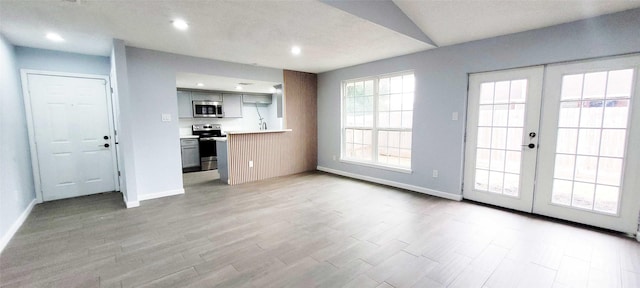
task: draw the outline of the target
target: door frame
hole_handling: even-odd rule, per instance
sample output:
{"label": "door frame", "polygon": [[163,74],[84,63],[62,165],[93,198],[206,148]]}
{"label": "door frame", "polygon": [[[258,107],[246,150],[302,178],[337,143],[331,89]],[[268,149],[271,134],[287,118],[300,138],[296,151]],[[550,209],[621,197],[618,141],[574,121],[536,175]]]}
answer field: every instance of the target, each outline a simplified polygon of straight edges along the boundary
{"label": "door frame", "polygon": [[[114,137],[115,121],[113,111],[113,100],[110,91],[110,82],[109,76],[103,75],[61,72],[41,70],[25,69],[20,69],[21,76],[22,90],[28,132],[32,171],[37,204],[44,201],[41,183],[39,161],[38,157],[32,108],[32,104],[29,86],[28,75],[38,75],[58,77],[83,78],[105,80],[105,93],[107,100],[107,109],[109,128],[109,137],[115,141]],[[116,149],[111,149],[112,160],[113,164],[113,174],[116,191],[120,191],[120,187],[119,183],[118,174],[119,166],[118,168]]]}
{"label": "door frame", "polygon": [[[477,147],[469,147],[470,139],[474,139],[477,135],[478,130],[469,130],[470,116],[478,117],[478,113],[471,110],[479,108],[479,96],[476,102],[472,103],[471,94],[475,92],[480,93],[480,86],[476,87],[472,85],[471,81],[474,76],[480,79],[489,78],[494,82],[509,80],[516,78],[524,78],[528,79],[527,90],[527,98],[524,115],[523,132],[523,136],[522,140],[525,141],[525,135],[533,130],[527,130],[528,126],[536,126],[534,132],[539,133],[540,110],[542,105],[542,99],[544,84],[544,79],[545,65],[536,65],[523,67],[467,74],[468,87],[467,91],[465,124],[463,172],[462,181],[463,186],[462,197],[469,200],[485,203],[494,201],[493,205],[515,210],[531,213],[533,209],[534,196],[535,192],[535,180],[537,168],[537,161],[539,137],[537,137],[529,143],[535,143],[536,147],[534,151],[529,151],[523,148],[521,151],[520,191],[519,196],[515,197],[500,195],[482,191],[474,192],[475,187],[463,187],[468,185],[463,184],[473,182],[472,175],[475,176],[467,165],[476,163],[476,158],[470,156],[477,156],[475,151]],[[525,163],[525,157],[532,158],[536,161],[535,165],[531,167],[533,175],[531,179],[523,178],[523,163]],[[532,190],[531,195],[522,194],[522,187],[530,186]],[[539,101],[528,101],[534,96],[538,97]],[[470,192],[475,194],[468,198]],[[526,113],[529,109],[534,113]]]}

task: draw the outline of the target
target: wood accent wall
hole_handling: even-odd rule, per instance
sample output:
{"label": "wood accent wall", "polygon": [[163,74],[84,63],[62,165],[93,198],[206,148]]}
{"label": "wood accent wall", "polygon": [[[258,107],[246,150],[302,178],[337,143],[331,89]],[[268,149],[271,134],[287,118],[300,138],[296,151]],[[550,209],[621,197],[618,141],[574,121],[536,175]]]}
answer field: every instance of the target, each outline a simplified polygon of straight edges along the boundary
{"label": "wood accent wall", "polygon": [[[284,70],[284,108],[285,128],[293,130],[289,132],[272,133],[238,134],[228,135],[228,155],[229,181],[231,185],[315,170],[317,166],[317,78],[316,74]],[[248,161],[253,161],[254,167],[249,169]]]}

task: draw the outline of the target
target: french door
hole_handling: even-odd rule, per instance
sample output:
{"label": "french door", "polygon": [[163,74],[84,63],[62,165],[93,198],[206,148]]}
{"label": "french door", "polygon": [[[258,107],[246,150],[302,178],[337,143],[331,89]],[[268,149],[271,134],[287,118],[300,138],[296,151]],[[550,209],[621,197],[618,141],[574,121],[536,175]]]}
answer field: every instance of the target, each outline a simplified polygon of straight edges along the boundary
{"label": "french door", "polygon": [[[638,73],[640,66],[640,56],[628,56],[566,64],[549,65],[545,68],[539,67],[470,75],[464,190],[465,198],[496,205],[629,233],[636,233],[640,206],[639,179],[640,161],[640,105],[637,100],[639,88]],[[523,122],[510,122],[511,118],[520,120],[519,107],[524,111]],[[509,86],[508,103],[505,99],[507,83]],[[544,87],[540,84],[544,75]],[[513,112],[517,117],[510,117]]]}

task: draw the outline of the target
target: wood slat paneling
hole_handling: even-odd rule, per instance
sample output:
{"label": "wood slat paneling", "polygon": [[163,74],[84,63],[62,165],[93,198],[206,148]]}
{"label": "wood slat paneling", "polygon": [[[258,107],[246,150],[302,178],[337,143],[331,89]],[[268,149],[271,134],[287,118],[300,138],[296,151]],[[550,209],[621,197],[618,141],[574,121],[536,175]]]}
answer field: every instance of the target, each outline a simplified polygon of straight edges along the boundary
{"label": "wood slat paneling", "polygon": [[[306,171],[315,170],[317,165],[317,78],[316,74],[284,70],[284,106],[285,128],[293,130],[291,132],[273,133],[239,134],[228,135],[228,147],[229,181],[231,185],[298,173]],[[254,167],[249,168],[248,161],[253,161]]]}

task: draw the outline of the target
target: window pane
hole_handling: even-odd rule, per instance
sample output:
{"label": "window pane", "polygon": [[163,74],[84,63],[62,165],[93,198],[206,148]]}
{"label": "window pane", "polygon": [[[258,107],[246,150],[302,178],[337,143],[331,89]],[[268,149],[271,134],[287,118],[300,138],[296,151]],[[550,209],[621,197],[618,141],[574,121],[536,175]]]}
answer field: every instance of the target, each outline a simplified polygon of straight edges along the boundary
{"label": "window pane", "polygon": [[580,102],[576,101],[570,102],[562,102],[560,106],[559,122],[558,127],[577,127],[578,125],[580,114]]}
{"label": "window pane", "polygon": [[605,106],[604,111],[603,128],[626,128],[627,126],[628,109],[629,105],[629,100],[608,100]]}
{"label": "window pane", "polygon": [[479,117],[478,126],[490,126],[492,125],[493,105],[480,105],[479,108]]}
{"label": "window pane", "polygon": [[392,77],[390,80],[390,92],[393,93],[402,93],[403,85],[402,77],[400,76],[395,76],[397,77]]}
{"label": "window pane", "polygon": [[390,109],[391,111],[395,111],[402,110],[402,94],[392,94],[389,99],[390,103]]}
{"label": "window pane", "polygon": [[509,102],[512,103],[524,103],[526,99],[527,80],[523,79],[524,80],[519,80],[511,81],[510,94],[510,98]]}
{"label": "window pane", "polygon": [[490,170],[497,171],[504,171],[505,165],[505,151],[503,150],[493,150],[492,148],[491,153]]}
{"label": "window pane", "polygon": [[491,144],[491,148],[498,149],[505,149],[506,147],[506,133],[507,129],[505,128],[493,128]]}
{"label": "window pane", "polygon": [[355,85],[355,96],[364,96],[364,83],[362,82],[356,82]]}
{"label": "window pane", "polygon": [[597,169],[598,157],[586,156],[576,156],[575,179],[576,181],[580,181],[592,183],[596,183],[596,173]]}
{"label": "window pane", "polygon": [[587,209],[591,209],[593,205],[593,200],[595,185],[588,183],[575,182],[574,185],[573,193],[572,206]]}
{"label": "window pane", "polygon": [[607,76],[607,72],[597,72],[595,73],[588,73],[584,75],[584,84],[583,99],[589,99],[600,98],[600,99],[604,98]]}
{"label": "window pane", "polygon": [[633,69],[628,69],[625,70],[610,71],[608,76],[607,87],[607,98],[630,97],[630,94],[632,85]]}
{"label": "window pane", "polygon": [[508,105],[494,105],[493,114],[493,126],[507,126],[508,110]]}
{"label": "window pane", "polygon": [[379,98],[379,110],[382,111],[389,111],[390,109],[389,99],[389,95],[381,95]]}
{"label": "window pane", "polygon": [[414,91],[414,75],[412,74],[408,75],[404,75],[403,78],[403,92],[405,93]]}
{"label": "window pane", "polygon": [[402,109],[405,110],[413,110],[414,93],[404,93],[402,97]]}
{"label": "window pane", "polygon": [[557,155],[555,161],[554,178],[558,179],[573,180],[574,175],[575,161],[575,155]]}
{"label": "window pane", "polygon": [[523,104],[510,104],[509,106],[508,121],[508,125],[511,127],[524,127],[525,105]]}
{"label": "window pane", "polygon": [[396,128],[401,128],[401,122],[402,112],[390,112],[389,115],[389,127]]}
{"label": "window pane", "polygon": [[570,205],[571,201],[572,194],[573,188],[573,181],[559,180],[555,179],[553,183],[552,198],[552,203],[566,205]]}
{"label": "window pane", "polygon": [[390,86],[389,82],[389,78],[383,78],[379,80],[379,93],[382,94],[389,94],[390,91],[389,86]]}
{"label": "window pane", "polygon": [[596,192],[595,197],[594,210],[607,213],[615,214],[618,208],[619,194],[619,188],[617,187],[608,186],[600,185],[596,185]]}
{"label": "window pane", "polygon": [[353,143],[357,143],[359,144],[363,143],[362,136],[362,130],[356,129],[358,130],[354,130],[354,138]]}
{"label": "window pane", "polygon": [[484,191],[488,191],[489,179],[489,171],[486,170],[476,169],[475,178],[475,183],[474,187],[475,189]]}
{"label": "window pane", "polygon": [[506,154],[505,167],[504,171],[508,172],[513,173],[519,174],[521,165],[521,152],[507,151]]}
{"label": "window pane", "polygon": [[400,147],[406,149],[411,149],[412,139],[412,133],[410,132],[401,132],[401,136]]}
{"label": "window pane", "polygon": [[510,87],[510,81],[502,81],[500,82],[496,82],[495,85],[495,94],[494,103],[506,103],[509,101]]}
{"label": "window pane", "polygon": [[487,191],[502,194],[503,190],[504,177],[504,173],[500,172],[490,171],[489,174],[489,190]]}
{"label": "window pane", "polygon": [[482,83],[481,85],[480,100],[480,104],[493,104],[494,88],[494,82],[491,82],[487,83]]}
{"label": "window pane", "polygon": [[379,115],[378,119],[378,123],[379,127],[385,128],[389,127],[389,112],[380,112]]}
{"label": "window pane", "polygon": [[346,129],[345,138],[345,142],[349,143],[353,143],[353,129]]}
{"label": "window pane", "polygon": [[622,159],[616,158],[603,158],[605,157],[599,159],[597,181],[599,184],[603,184],[615,186],[620,186],[620,181],[622,177]]}
{"label": "window pane", "polygon": [[517,197],[519,194],[519,177],[518,175],[505,173],[504,176],[504,189],[503,193],[506,195],[513,196]]}
{"label": "window pane", "polygon": [[347,83],[345,88],[346,92],[346,96],[349,98],[353,97],[354,95],[354,83]]}
{"label": "window pane", "polygon": [[558,153],[563,153],[572,154],[576,152],[577,137],[578,133],[578,129],[574,129],[560,128],[558,131],[556,151]]}
{"label": "window pane", "polygon": [[623,157],[624,153],[625,142],[626,134],[626,130],[618,129],[602,129],[602,135],[600,152],[600,156]]}
{"label": "window pane", "polygon": [[577,153],[584,155],[598,155],[600,138],[600,129],[579,129],[578,138],[578,144]]}
{"label": "window pane", "polygon": [[374,85],[373,80],[369,80],[364,82],[364,94],[367,95],[373,95],[374,91],[373,86]]}
{"label": "window pane", "polygon": [[576,100],[581,98],[582,92],[582,88],[583,74],[579,74],[575,75],[567,75],[563,77],[562,84],[561,100]]}
{"label": "window pane", "polygon": [[398,148],[400,145],[400,132],[394,131],[389,131],[388,134],[388,146],[390,147],[394,147]]}
{"label": "window pane", "polygon": [[599,101],[583,101],[583,105],[581,110],[580,121],[580,127],[585,127],[600,128],[602,124],[603,108],[603,101],[601,100]]}
{"label": "window pane", "polygon": [[506,148],[510,150],[521,150],[523,141],[522,139],[523,135],[523,128],[508,128],[507,135],[507,141]]}
{"label": "window pane", "polygon": [[402,112],[402,128],[412,128],[412,122],[413,112],[411,111],[404,111],[406,112]]}
{"label": "window pane", "polygon": [[476,154],[476,168],[487,169],[489,169],[490,157],[490,150],[488,149],[477,149]]}

